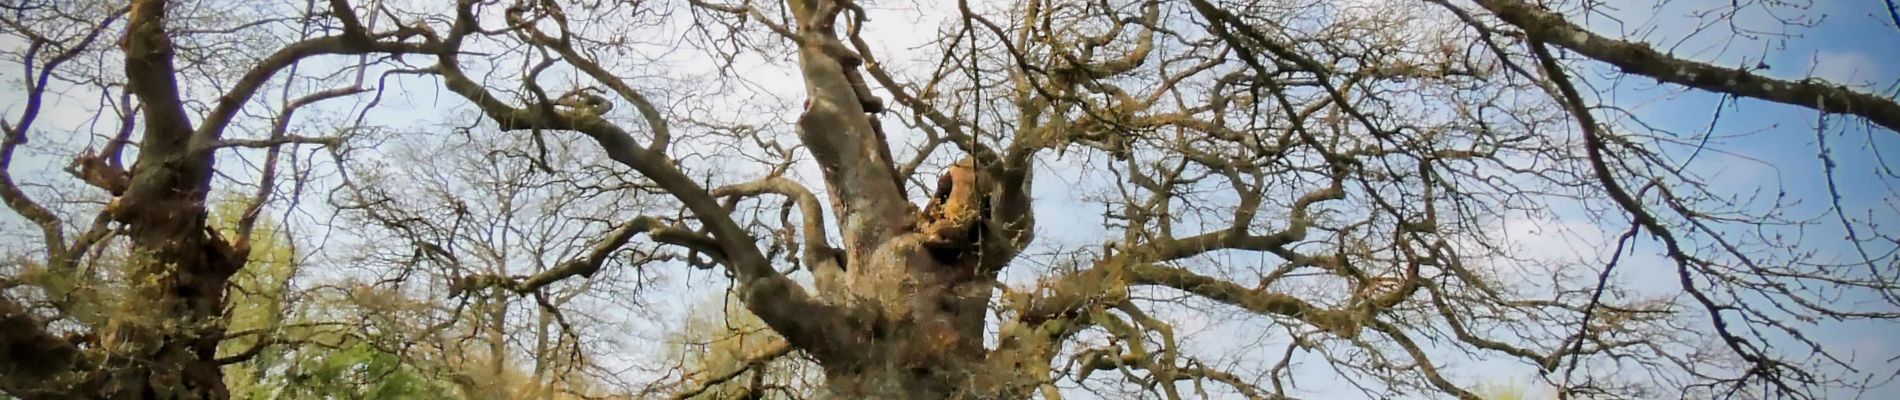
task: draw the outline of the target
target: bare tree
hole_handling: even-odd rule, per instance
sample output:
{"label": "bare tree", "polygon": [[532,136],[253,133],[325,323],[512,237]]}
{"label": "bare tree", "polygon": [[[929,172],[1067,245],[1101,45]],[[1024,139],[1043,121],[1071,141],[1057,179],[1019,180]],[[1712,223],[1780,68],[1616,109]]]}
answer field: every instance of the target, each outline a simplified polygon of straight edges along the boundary
{"label": "bare tree", "polygon": [[[51,271],[74,271],[121,233],[131,248],[124,297],[166,323],[80,320],[46,285],[6,275],[0,347],[51,350],[0,359],[0,389],[22,397],[225,397],[217,370],[224,286],[245,261],[246,240],[205,229],[203,203],[219,179],[250,182],[252,214],[272,200],[276,159],[289,145],[366,146],[359,141],[288,134],[289,113],[302,105],[414,83],[438,87],[484,118],[477,128],[427,137],[489,140],[487,165],[412,159],[382,166],[440,179],[409,188],[353,168],[338,207],[392,240],[368,241],[387,290],[428,292],[470,338],[484,336],[496,373],[506,368],[512,296],[530,296],[543,315],[571,315],[556,298],[590,290],[598,272],[661,262],[722,271],[740,302],[786,344],[760,357],[803,356],[823,368],[826,392],[839,398],[1054,398],[1084,390],[1115,397],[1296,397],[1316,372],[1372,397],[1436,394],[1477,399],[1447,359],[1484,358],[1531,366],[1564,397],[1817,397],[1870,384],[1814,332],[1846,323],[1900,319],[1894,236],[1875,228],[1893,209],[1843,202],[1829,138],[1843,121],[1864,122],[1870,135],[1894,134],[1900,109],[1889,94],[1675,56],[1639,39],[1597,33],[1580,23],[1602,4],[1534,4],[1513,0],[1391,2],[1191,0],[957,2],[922,53],[928,64],[880,60],[869,21],[905,12],[847,0],[635,2],[595,1],[315,2],[266,22],[184,27],[207,14],[189,3],[141,0],[126,8],[9,5],[8,31],[29,41],[10,61],[28,68],[27,108],[9,121],[1,168],[30,134],[51,75],[117,98],[120,124],[103,151],[80,153],[76,176],[114,196],[101,207],[51,210],[3,174],[0,194],[17,214],[42,228],[43,255],[27,258]],[[1646,124],[1594,84],[1602,73],[1813,111],[1826,190],[1755,201],[1712,184],[1681,153],[1723,146],[1713,132],[1686,139]],[[1510,221],[1567,215],[1590,219],[1607,231],[1589,258],[1556,261],[1517,247],[1499,229]],[[1097,180],[1073,200],[1103,207],[1099,244],[1038,242],[1038,215],[1050,212],[1036,179]],[[770,102],[743,98],[751,64],[793,64],[805,97],[791,122],[749,113]],[[257,177],[213,168],[220,149],[265,148]],[[1258,331],[1189,332],[1194,319],[1247,319]],[[216,94],[181,91],[181,82],[218,83],[232,64],[248,68]],[[659,78],[673,68],[705,69],[706,91]],[[371,117],[383,98],[372,97],[343,131],[401,123]],[[1641,250],[1673,267],[1661,275],[1627,271]],[[1266,341],[1238,355],[1197,351],[1220,340]],[[275,127],[259,139],[226,139],[224,130],[243,122]],[[518,208],[518,195],[551,188],[550,212]],[[1784,238],[1828,232],[1848,238],[1843,248]],[[1800,218],[1794,198],[1821,202],[1828,219]],[[562,247],[518,246],[520,237],[581,238]],[[114,28],[127,32],[117,54],[98,44]],[[366,56],[322,66],[303,59],[339,53]],[[1669,278],[1664,289],[1630,284],[1633,276]],[[139,158],[128,171],[115,160],[133,142]],[[91,228],[76,231],[63,220],[96,214]],[[105,71],[102,55],[123,56],[123,72]],[[64,331],[99,333],[92,342],[58,337]],[[86,21],[88,32],[55,31],[69,20]],[[1716,11],[1784,4],[1732,2]],[[584,147],[604,161],[562,155]],[[283,101],[253,100],[266,86]],[[1028,277],[1006,285],[1004,271]],[[244,122],[258,108],[275,114]]]}
{"label": "bare tree", "polygon": [[[0,196],[13,211],[39,229],[40,254],[30,261],[53,274],[86,281],[108,270],[125,282],[114,314],[82,319],[66,312],[76,305],[58,293],[42,292],[39,303],[10,293],[0,300],[8,348],[34,349],[33,353],[4,356],[0,386],[20,397],[133,398],[145,397],[226,398],[217,349],[224,337],[225,291],[232,275],[245,266],[257,214],[278,193],[280,156],[292,145],[337,145],[341,136],[296,134],[293,113],[303,106],[366,92],[359,75],[340,69],[317,74],[298,73],[300,61],[326,55],[428,53],[426,45],[402,42],[412,31],[370,33],[355,22],[282,17],[316,15],[320,10],[287,11],[269,6],[218,9],[216,4],[137,1],[128,6],[93,2],[24,2],[5,5],[6,34],[25,43],[8,49],[9,61],[22,68],[24,106],[6,118],[4,146],[0,148]],[[50,139],[40,121],[53,111],[54,98],[77,92],[100,100],[98,124],[71,131],[98,144],[72,156],[68,185],[81,181],[98,191],[86,194],[63,193],[62,202],[110,197],[90,204],[45,204],[8,173],[29,143]],[[249,207],[230,237],[206,226],[206,202],[221,171],[215,167],[220,153],[263,148],[264,159],[245,181]],[[126,254],[100,259],[99,253],[120,240],[130,246]],[[267,90],[284,79],[293,90]],[[34,285],[8,277],[5,286]],[[349,27],[325,33],[325,24]],[[334,85],[315,91],[304,85]]]}
{"label": "bare tree", "polygon": [[823,385],[817,366],[807,360],[793,357],[790,345],[742,308],[737,300],[721,294],[693,307],[694,311],[669,347],[674,347],[671,357],[679,359],[683,372],[677,385],[665,385],[654,389],[663,390],[669,399],[728,399],[732,398],[785,399],[810,398],[821,392]]}
{"label": "bare tree", "polygon": [[[547,398],[577,390],[594,376],[610,375],[594,358],[611,348],[583,341],[617,339],[609,328],[616,320],[601,310],[629,310],[638,314],[653,272],[644,266],[678,257],[648,243],[630,243],[631,236],[651,228],[650,221],[623,222],[615,217],[647,211],[645,191],[608,173],[593,147],[551,143],[539,147],[527,136],[466,131],[446,137],[432,135],[384,143],[385,158],[358,157],[336,201],[346,218],[345,226],[363,227],[368,243],[355,255],[338,261],[363,274],[351,279],[354,287],[397,295],[405,302],[423,302],[419,307],[364,307],[363,314],[374,316],[363,332],[395,332],[399,337],[379,343],[391,352],[430,360],[433,365],[464,366],[443,371],[470,396],[491,395],[500,398]],[[538,163],[588,166],[572,173],[544,170]]]}

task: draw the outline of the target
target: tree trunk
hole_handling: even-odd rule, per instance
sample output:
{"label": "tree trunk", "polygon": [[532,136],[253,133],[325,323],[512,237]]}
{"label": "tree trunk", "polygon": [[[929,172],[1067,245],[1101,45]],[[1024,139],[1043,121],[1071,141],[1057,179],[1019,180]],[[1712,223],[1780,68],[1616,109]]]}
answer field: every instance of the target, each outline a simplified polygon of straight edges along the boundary
{"label": "tree trunk", "polygon": [[[996,285],[994,273],[979,270],[981,245],[963,240],[937,241],[929,232],[909,232],[886,243],[850,270],[849,288],[859,310],[875,310],[866,333],[870,345],[843,361],[824,364],[832,393],[851,398],[930,399],[998,396],[1002,393],[985,393],[998,386],[984,378],[987,352],[983,342],[988,303]],[[928,231],[932,221],[927,218],[918,223]],[[963,228],[980,229],[982,224]]]}
{"label": "tree trunk", "polygon": [[876,117],[884,105],[867,88],[859,70],[868,60],[843,44],[837,33],[837,17],[855,5],[840,1],[794,0],[788,2],[797,22],[800,64],[810,104],[798,121],[799,135],[822,169],[842,236],[843,285],[820,284],[821,297],[851,314],[852,329],[824,332],[833,339],[821,341],[791,337],[793,343],[848,343],[841,346],[801,346],[825,367],[829,390],[842,398],[918,399],[1018,397],[993,389],[1008,386],[987,377],[993,369],[985,365],[984,328],[997,272],[1028,240],[1003,240],[1013,230],[1027,230],[1028,223],[1006,226],[990,222],[1025,220],[996,212],[1002,202],[997,189],[1022,182],[1001,183],[971,156],[945,171],[927,207],[921,211],[907,199]]}
{"label": "tree trunk", "polygon": [[231,276],[245,264],[249,247],[241,241],[231,244],[207,226],[206,201],[215,162],[212,151],[203,145],[216,137],[193,130],[180,96],[172,59],[174,50],[165,32],[165,1],[135,1],[128,14],[124,50],[128,88],[142,103],[144,129],[138,159],[128,174],[128,184],[122,188],[107,188],[116,196],[106,210],[113,220],[125,225],[133,252],[123,266],[130,293],[101,332],[97,345],[107,354],[103,365],[91,372],[75,391],[75,397],[110,399],[228,399],[216,350],[225,333],[223,314],[225,289]]}
{"label": "tree trunk", "polygon": [[827,384],[831,395],[840,398],[917,399],[945,399],[953,396],[959,379],[942,371],[920,371],[892,366],[888,368],[876,368],[845,373],[828,373]]}
{"label": "tree trunk", "polygon": [[225,290],[231,276],[243,266],[248,252],[241,243],[236,248],[207,226],[206,200],[213,161],[208,152],[195,154],[183,146],[151,140],[181,134],[152,132],[164,128],[148,125],[147,138],[128,191],[107,207],[114,219],[127,225],[132,251],[125,264],[130,295],[115,313],[98,344],[110,354],[107,364],[81,386],[90,398],[132,399],[137,398],[228,399],[216,353],[225,332],[223,317]]}
{"label": "tree trunk", "polygon": [[243,262],[242,256],[218,238],[207,233],[202,196],[167,199],[150,205],[141,205],[131,226],[134,257],[129,263],[132,297],[111,323],[101,344],[110,353],[110,360],[81,387],[84,397],[118,399],[228,399],[216,353],[225,330],[222,314],[226,283]]}

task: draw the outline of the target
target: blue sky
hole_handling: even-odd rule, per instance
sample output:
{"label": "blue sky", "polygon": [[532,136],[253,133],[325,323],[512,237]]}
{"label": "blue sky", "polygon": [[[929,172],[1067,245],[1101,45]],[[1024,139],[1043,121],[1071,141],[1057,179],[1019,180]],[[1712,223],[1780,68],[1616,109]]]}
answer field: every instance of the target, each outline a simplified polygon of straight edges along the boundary
{"label": "blue sky", "polygon": [[[1614,2],[1606,16],[1588,20],[1593,31],[1613,37],[1621,30],[1682,57],[1729,66],[1766,64],[1771,68],[1762,74],[1785,79],[1818,77],[1891,97],[1900,81],[1900,34],[1879,1],[1817,1],[1805,10],[1789,7],[1747,7],[1737,13],[1735,30],[1719,24],[1693,35],[1698,20],[1684,11],[1730,4],[1725,1],[1676,1],[1656,9],[1643,2]],[[1636,78],[1615,81],[1601,74],[1586,76],[1599,89],[1607,89],[1608,103],[1633,108],[1633,115],[1652,127],[1692,135],[1712,131],[1711,147],[1728,153],[1702,151],[1690,165],[1690,170],[1712,184],[1715,191],[1745,196],[1758,190],[1771,200],[1778,189],[1807,202],[1792,208],[1791,218],[1820,218],[1825,223],[1807,230],[1804,245],[1818,251],[1811,260],[1850,256],[1852,251],[1824,207],[1828,187],[1818,155],[1816,113],[1805,108],[1748,99],[1726,101],[1722,96]],[[1825,119],[1827,145],[1837,166],[1835,180],[1849,217],[1860,216],[1888,227],[1898,224],[1894,177],[1883,175],[1874,153],[1881,152],[1891,166],[1900,147],[1900,134],[1868,125],[1854,118],[1836,116]],[[1887,360],[1900,353],[1900,325],[1889,323],[1839,323],[1814,325],[1809,331],[1818,342],[1835,347],[1836,355],[1851,355],[1863,374],[1891,377],[1897,365]],[[1671,265],[1655,257],[1642,257],[1622,268],[1621,278],[1665,292],[1674,288]],[[1900,398],[1900,385],[1888,384],[1861,398]],[[1814,26],[1784,31],[1777,18],[1811,21]],[[1749,31],[1775,31],[1792,36],[1732,34]],[[1846,294],[1841,304],[1869,299],[1863,294]],[[1679,145],[1670,154],[1681,158],[1695,150]],[[1831,393],[1830,398],[1851,398],[1849,393]],[[1644,248],[1655,249],[1655,243],[1645,243]],[[1892,264],[1880,266],[1894,273]],[[1871,309],[1893,310],[1890,305]]]}
{"label": "blue sky", "polygon": [[[1900,34],[1878,1],[1819,1],[1805,7],[1765,6],[1744,2],[1733,21],[1710,25],[1690,12],[1728,5],[1730,1],[1672,1],[1663,6],[1633,1],[1613,2],[1585,22],[1604,36],[1639,38],[1680,57],[1728,66],[1769,64],[1767,75],[1789,80],[1813,76],[1854,86],[1858,90],[1891,95],[1900,81]],[[1600,73],[1581,76],[1604,95],[1606,103],[1628,108],[1643,124],[1691,138],[1711,131],[1710,149],[1697,154],[1688,169],[1715,192],[1741,196],[1764,192],[1769,200],[1778,189],[1806,201],[1790,210],[1790,218],[1821,218],[1822,223],[1805,230],[1804,247],[1818,252],[1809,260],[1852,256],[1824,203],[1827,190],[1816,143],[1817,114],[1806,108],[1746,99],[1724,101],[1722,96],[1633,77],[1615,78],[1603,64],[1579,63]],[[1886,227],[1898,224],[1893,176],[1883,176],[1873,155],[1879,150],[1891,162],[1900,161],[1900,133],[1886,131],[1849,117],[1827,117],[1826,135],[1844,208],[1850,217],[1862,215]],[[1900,324],[1863,322],[1806,324],[1784,321],[1806,327],[1803,331],[1860,370],[1849,377],[1873,377],[1877,381],[1896,373],[1892,357],[1900,354]],[[1577,213],[1546,221],[1513,221],[1507,230],[1526,252],[1576,255],[1589,259],[1608,250],[1589,245],[1606,243],[1599,237],[1620,231],[1623,221],[1596,221]],[[1271,350],[1273,346],[1255,347],[1257,341],[1284,342],[1275,329],[1207,314],[1200,320],[1179,321],[1181,330],[1211,329],[1193,352],[1215,357],[1236,352]],[[1658,243],[1641,239],[1614,278],[1617,283],[1657,294],[1680,294],[1672,264],[1657,255]],[[1530,382],[1534,370],[1520,362],[1447,354],[1440,361],[1463,366],[1453,375],[1470,382]],[[1099,209],[1067,206],[1058,194],[1042,218],[1045,229],[1082,244],[1099,231]],[[1319,398],[1351,398],[1362,396],[1330,377],[1329,369],[1310,362],[1296,377],[1303,378],[1305,393]],[[1865,394],[1842,391],[1826,392],[1828,398],[1900,399],[1900,384],[1887,384]],[[1785,339],[1771,339],[1771,345],[1796,353],[1806,348]],[[1866,293],[1847,293],[1838,300],[1841,305],[1870,300]],[[1694,150],[1685,145],[1667,150],[1680,161]],[[1040,194],[1074,193],[1066,181]],[[1585,239],[1581,244],[1560,237],[1566,230]],[[1606,119],[1627,129],[1637,129],[1631,120]],[[1781,20],[1805,21],[1812,27],[1789,27]],[[1892,311],[1893,306],[1872,303],[1866,309]]]}

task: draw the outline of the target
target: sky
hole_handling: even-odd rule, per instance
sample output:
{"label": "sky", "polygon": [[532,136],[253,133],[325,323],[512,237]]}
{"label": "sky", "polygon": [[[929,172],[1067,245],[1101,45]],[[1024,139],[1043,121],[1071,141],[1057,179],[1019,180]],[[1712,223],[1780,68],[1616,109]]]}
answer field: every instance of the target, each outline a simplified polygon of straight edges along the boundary
{"label": "sky", "polygon": [[[1692,33],[1710,20],[1689,16],[1689,12],[1729,3],[1725,0],[1676,0],[1661,6],[1634,1],[1614,1],[1584,21],[1593,31],[1609,36],[1634,35],[1682,57],[1724,65],[1769,64],[1768,75],[1795,80],[1810,75],[1859,86],[1863,91],[1891,93],[1900,82],[1900,33],[1878,2],[1870,0],[1816,0],[1805,8],[1753,7],[1740,11],[1735,30],[1723,24],[1711,25],[1705,33]],[[1701,132],[1719,110],[1714,132],[1741,135],[1713,142],[1733,154],[1700,153],[1690,168],[1715,184],[1718,190],[1742,194],[1764,186],[1809,194],[1826,189],[1815,150],[1815,114],[1807,109],[1751,100],[1723,101],[1722,97],[1638,79],[1615,80],[1595,75],[1585,77],[1615,104],[1627,106],[1644,123],[1681,132]],[[1827,135],[1840,170],[1837,181],[1848,209],[1866,209],[1895,225],[1895,179],[1876,175],[1872,149],[1900,158],[1900,136],[1844,118],[1829,118]],[[1100,209],[1076,198],[1077,189],[1099,186],[1103,177],[1073,174],[1052,162],[1037,180],[1039,247],[1074,247],[1103,242]],[[919,1],[890,3],[875,8],[867,31],[881,33],[873,39],[886,64],[929,63],[935,60],[905,57],[931,37],[950,11],[946,4]],[[1840,324],[1817,330],[1820,341],[1850,349],[1867,372],[1892,374],[1896,364],[1884,361],[1900,353],[1900,328],[1892,324]],[[1503,231],[1529,252],[1588,255],[1602,251],[1558,236],[1567,231],[1590,233],[1616,229],[1577,215],[1559,215],[1550,220],[1506,221]],[[1284,341],[1254,320],[1221,321],[1203,315],[1178,322],[1180,331],[1211,333],[1195,350],[1213,356],[1235,351],[1259,351],[1261,342]],[[665,296],[722,288],[720,273],[689,270],[687,278],[669,281],[652,300],[669,317],[680,317],[705,300],[700,296]],[[792,99],[801,96],[801,82],[779,60],[747,59],[740,64],[754,89]],[[1475,380],[1498,379],[1535,385],[1527,367],[1518,362],[1461,359],[1459,376]],[[1658,257],[1633,257],[1617,279],[1661,291],[1670,290],[1669,265]],[[1331,371],[1310,363],[1301,389],[1308,398],[1357,398],[1344,383],[1325,380]],[[1828,16],[1784,39],[1766,34],[1740,35],[1732,32],[1779,31],[1777,20],[1799,14]],[[84,125],[89,114],[74,108],[55,108],[46,123],[69,128]],[[410,100],[418,111],[460,101],[445,92]],[[1022,265],[1008,271],[1004,279],[1021,284],[1044,270]],[[1900,398],[1900,384],[1889,384],[1857,398],[1874,399]],[[20,165],[24,170],[54,173],[63,164],[42,158],[38,164]],[[820,182],[809,163],[798,169],[801,181]],[[916,131],[892,129],[894,140],[915,142]],[[0,98],[10,115],[18,109],[18,98]],[[1849,251],[1845,246],[1822,245],[1823,253]],[[661,321],[643,328],[663,328],[676,323]],[[1088,393],[1071,391],[1068,398],[1089,398]],[[1827,233],[1814,232],[1818,244]],[[1842,393],[1830,398],[1856,398]]]}
{"label": "sky", "polygon": [[[1676,56],[1728,66],[1767,64],[1765,75],[1789,80],[1812,76],[1853,86],[1858,90],[1892,96],[1900,78],[1900,30],[1877,1],[1819,0],[1800,8],[1752,5],[1737,13],[1733,27],[1690,16],[1689,10],[1706,10],[1729,1],[1672,1],[1659,5],[1636,1],[1614,1],[1585,21],[1594,33],[1615,37],[1620,33],[1643,39]],[[1607,97],[1607,102],[1633,108],[1631,115],[1652,127],[1689,134],[1713,131],[1711,146],[1728,152],[1701,152],[1688,167],[1718,191],[1735,194],[1788,192],[1797,196],[1827,193],[1821,161],[1817,157],[1817,113],[1803,108],[1754,100],[1727,101],[1721,96],[1638,78],[1615,80],[1606,73],[1585,77]],[[1849,216],[1862,215],[1888,227],[1900,222],[1896,217],[1895,177],[1881,175],[1874,154],[1883,153],[1890,159],[1900,148],[1900,136],[1847,117],[1826,118],[1826,136],[1836,168],[1836,183]],[[1846,323],[1817,326],[1814,339],[1850,356],[1862,373],[1890,377],[1898,367],[1890,359],[1900,353],[1900,325],[1888,323]],[[1638,285],[1665,291],[1673,289],[1672,265],[1654,256],[1634,258],[1618,276]],[[1824,225],[1808,231],[1806,245],[1819,250],[1815,258],[1840,257],[1850,254],[1837,227]],[[1797,219],[1824,216],[1822,198],[1813,198],[1794,208]],[[1888,384],[1857,398],[1900,398],[1900,385]],[[1781,20],[1807,21],[1813,27],[1784,30]],[[1679,146],[1671,152],[1680,159],[1695,151],[1691,146]],[[1830,398],[1855,398],[1852,393],[1830,393]],[[1633,120],[1610,121],[1634,128]],[[1564,225],[1590,221],[1557,221]]]}

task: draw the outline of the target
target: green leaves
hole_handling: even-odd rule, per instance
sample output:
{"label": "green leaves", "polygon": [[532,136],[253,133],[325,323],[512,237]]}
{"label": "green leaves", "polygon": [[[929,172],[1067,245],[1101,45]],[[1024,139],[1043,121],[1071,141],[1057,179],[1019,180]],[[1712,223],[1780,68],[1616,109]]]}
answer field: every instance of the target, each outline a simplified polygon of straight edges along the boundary
{"label": "green leaves", "polygon": [[[220,347],[221,356],[228,357],[250,351],[262,340],[274,340],[250,358],[225,367],[225,381],[235,399],[412,399],[439,398],[442,392],[454,389],[446,381],[432,379],[413,366],[405,365],[403,357],[380,349],[359,337],[325,328],[323,323],[301,316],[334,314],[351,306],[346,301],[327,301],[313,296],[288,293],[299,268],[295,246],[274,221],[260,220],[251,233],[249,263],[232,278],[232,286],[227,296],[230,335]],[[239,201],[220,201],[213,206],[210,224],[228,237],[235,235],[234,225],[246,207]],[[307,300],[300,303],[287,303],[298,298]]]}
{"label": "green leaves", "polygon": [[[249,385],[241,392],[234,386],[233,397],[247,399],[415,399],[438,398],[443,393],[452,389],[446,383],[430,379],[414,368],[404,365],[400,357],[359,341],[342,348],[295,352],[286,365],[264,371],[262,379]],[[237,373],[226,377],[239,377]]]}

